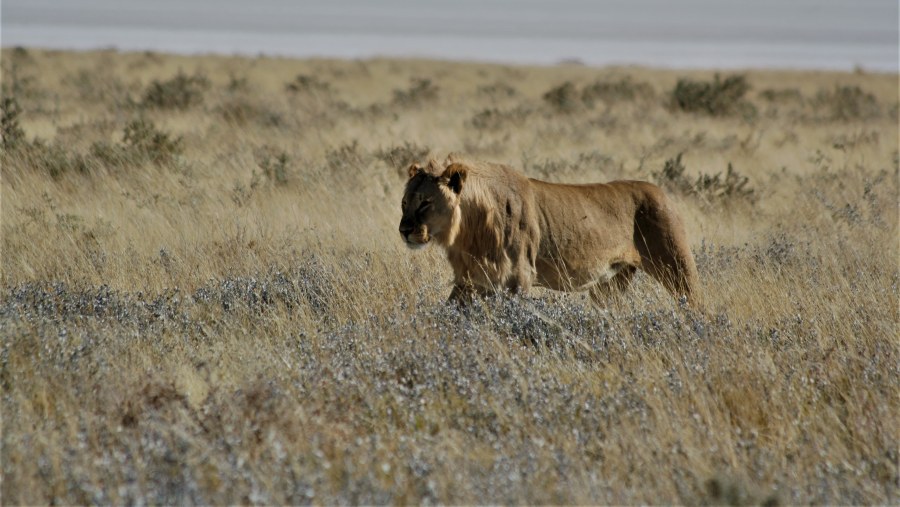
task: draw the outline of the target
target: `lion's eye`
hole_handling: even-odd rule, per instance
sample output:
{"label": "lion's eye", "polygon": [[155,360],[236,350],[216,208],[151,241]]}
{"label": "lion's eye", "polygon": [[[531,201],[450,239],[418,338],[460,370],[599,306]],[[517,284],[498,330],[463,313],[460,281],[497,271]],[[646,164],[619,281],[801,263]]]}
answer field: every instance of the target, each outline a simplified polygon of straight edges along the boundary
{"label": "lion's eye", "polygon": [[422,213],[428,210],[431,206],[432,202],[430,201],[423,201],[419,206],[417,210],[417,213]]}

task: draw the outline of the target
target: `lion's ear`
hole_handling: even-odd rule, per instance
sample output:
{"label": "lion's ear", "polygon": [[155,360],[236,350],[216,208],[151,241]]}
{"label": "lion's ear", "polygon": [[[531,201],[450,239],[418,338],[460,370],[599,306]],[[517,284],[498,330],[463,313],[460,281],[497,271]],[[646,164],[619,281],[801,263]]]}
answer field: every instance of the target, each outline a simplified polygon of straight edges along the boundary
{"label": "lion's ear", "polygon": [[451,163],[445,170],[441,177],[441,178],[454,193],[459,194],[466,179],[468,170],[467,167],[462,164],[456,163]]}
{"label": "lion's ear", "polygon": [[409,178],[413,177],[425,168],[418,163],[414,163],[409,166],[408,171]]}

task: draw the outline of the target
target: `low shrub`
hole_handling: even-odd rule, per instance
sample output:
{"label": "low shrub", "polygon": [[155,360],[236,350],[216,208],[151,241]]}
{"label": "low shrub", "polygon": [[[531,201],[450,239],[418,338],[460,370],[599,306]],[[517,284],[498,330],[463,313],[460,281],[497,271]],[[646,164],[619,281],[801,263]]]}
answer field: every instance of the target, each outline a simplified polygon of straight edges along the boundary
{"label": "low shrub", "polygon": [[315,76],[313,76],[302,74],[298,74],[293,81],[287,83],[285,87],[287,91],[293,93],[312,92],[327,93],[331,91],[331,87],[329,83],[321,80]]}
{"label": "low shrub", "polygon": [[729,162],[725,173],[708,174],[702,173],[692,180],[685,174],[686,168],[682,161],[682,154],[678,154],[675,158],[666,160],[663,169],[659,172],[651,173],[658,184],[667,189],[684,194],[697,196],[708,202],[722,202],[734,199],[742,200],[748,202],[755,202],[756,198],[754,189],[748,186],[749,178],[738,173]]}
{"label": "low shrub", "polygon": [[289,180],[290,167],[290,158],[286,152],[270,146],[264,146],[256,152],[257,163],[262,173],[254,173],[255,182],[250,184],[255,187],[258,183],[257,174],[261,175],[267,181],[275,185],[281,186],[287,184]]}
{"label": "low shrub", "polygon": [[88,161],[80,154],[70,152],[58,144],[50,144],[40,139],[28,142],[19,120],[21,109],[15,97],[5,97],[2,101],[2,116],[0,116],[0,129],[2,133],[3,165],[16,164],[25,161],[24,166],[40,170],[45,172],[55,179],[66,173],[74,171],[85,173],[89,172]]}
{"label": "low shrub", "polygon": [[733,75],[722,79],[717,73],[711,82],[696,81],[684,78],[679,79],[671,94],[673,104],[676,109],[687,112],[704,113],[713,116],[725,116],[739,114],[747,116],[755,113],[755,107],[743,98],[750,88],[744,75]]}
{"label": "low shrub", "polygon": [[365,158],[360,149],[358,141],[355,140],[351,143],[347,143],[327,152],[325,157],[327,168],[334,171],[340,171],[350,169],[357,169],[365,166]]}
{"label": "low shrub", "polygon": [[550,158],[538,160],[530,160],[524,157],[522,164],[527,174],[549,181],[564,181],[572,176],[582,175],[587,172],[598,171],[605,174],[620,174],[622,170],[622,164],[614,158],[599,151],[591,151],[578,154],[577,158]]}
{"label": "low shrub", "polygon": [[20,124],[19,117],[21,113],[21,109],[17,101],[14,97],[4,97],[2,100],[2,116],[0,116],[0,133],[2,133],[2,146],[4,150],[12,150],[24,143],[25,139],[25,134]]}
{"label": "low shrub", "polygon": [[551,89],[544,93],[542,97],[545,102],[558,112],[569,113],[576,111],[582,108],[583,104],[579,93],[576,86],[571,81],[567,81],[562,84]]}
{"label": "low shrub", "polygon": [[137,166],[149,162],[163,165],[173,163],[177,157],[183,153],[183,141],[181,137],[173,137],[169,134],[160,130],[150,121],[142,118],[131,121],[124,129],[122,143],[115,144],[103,141],[94,143],[90,150],[90,155],[103,165],[109,167]]}
{"label": "low shrub", "polygon": [[32,166],[44,171],[54,179],[59,179],[62,175],[74,172],[87,175],[90,171],[89,159],[79,153],[70,151],[56,143],[50,144],[38,139],[31,143],[26,150]]}
{"label": "low shrub", "polygon": [[12,50],[9,56],[2,59],[2,71],[0,75],[2,79],[2,93],[4,97],[16,97],[21,100],[39,99],[45,95],[38,85],[38,78],[29,71],[33,69],[34,59],[26,48],[17,47]]}
{"label": "low shrub", "polygon": [[632,101],[640,99],[645,99],[653,97],[654,93],[652,86],[644,82],[635,82],[628,75],[620,79],[612,81],[608,80],[599,80],[585,87],[581,93],[581,98],[587,107],[592,107],[597,100],[601,101],[607,104],[617,102]]}
{"label": "low shrub", "polygon": [[379,159],[388,165],[397,169],[401,176],[405,177],[407,168],[410,164],[423,161],[430,151],[430,148],[416,145],[407,141],[402,145],[398,145],[388,148],[377,150],[374,154],[375,158]]}
{"label": "low shrub", "polygon": [[145,90],[141,105],[148,108],[171,109],[185,109],[202,103],[204,93],[210,86],[210,82],[205,76],[199,75],[189,76],[180,71],[173,79],[165,81],[154,80]]}
{"label": "low shrub", "polygon": [[880,107],[874,95],[864,91],[859,86],[836,86],[831,90],[820,90],[813,101],[814,106],[818,109],[826,109],[829,119],[837,120],[868,119],[878,117],[880,113]]}
{"label": "low shrub", "polygon": [[514,125],[516,126],[521,125],[530,113],[529,109],[521,106],[510,110],[503,110],[496,108],[487,108],[475,114],[467,123],[478,130],[497,130]]}
{"label": "low shrub", "polygon": [[129,99],[126,84],[112,73],[108,67],[99,66],[91,69],[84,68],[64,77],[64,84],[75,89],[79,98],[87,102],[114,104],[127,103]]}
{"label": "low shrub", "polygon": [[225,121],[237,125],[244,125],[254,123],[264,126],[271,127],[278,127],[284,125],[285,121],[283,114],[255,101],[251,100],[244,96],[239,95],[225,99],[217,109]]}
{"label": "low shrub", "polygon": [[758,94],[761,98],[769,102],[803,102],[803,96],[799,89],[794,88],[778,89],[769,88],[762,91]]}
{"label": "low shrub", "polygon": [[503,121],[501,112],[496,108],[487,108],[475,114],[471,119],[469,123],[477,129],[487,130],[499,128],[502,125]]}
{"label": "low shrub", "polygon": [[183,152],[183,140],[179,137],[173,137],[169,134],[157,129],[153,123],[144,119],[138,119],[129,123],[124,129],[123,144],[128,150],[147,159],[156,163],[168,163]]}
{"label": "low shrub", "polygon": [[493,99],[510,98],[517,95],[516,89],[506,83],[500,82],[477,87],[477,94],[489,97]]}
{"label": "low shrub", "polygon": [[439,88],[428,79],[416,78],[411,80],[410,87],[404,90],[394,90],[393,101],[394,105],[407,106],[418,106],[436,100],[438,96]]}
{"label": "low shrub", "polygon": [[647,83],[633,81],[628,75],[618,80],[598,80],[584,87],[580,91],[574,83],[567,81],[545,92],[542,97],[545,102],[558,112],[569,113],[585,109],[592,109],[598,101],[608,104],[619,102],[628,102],[641,99],[647,99],[653,97],[654,93],[653,88]]}

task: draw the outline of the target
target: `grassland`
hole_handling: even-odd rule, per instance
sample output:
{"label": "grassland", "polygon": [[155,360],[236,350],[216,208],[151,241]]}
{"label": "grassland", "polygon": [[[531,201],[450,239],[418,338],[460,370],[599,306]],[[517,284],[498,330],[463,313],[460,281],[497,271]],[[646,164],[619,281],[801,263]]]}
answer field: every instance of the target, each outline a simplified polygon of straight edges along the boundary
{"label": "grassland", "polygon": [[[2,500],[4,504],[567,503],[760,503],[895,504],[900,502],[900,386],[898,328],[898,76],[881,74],[760,71],[717,76],[714,72],[563,66],[541,68],[399,60],[338,61],[3,49],[2,256],[0,383],[2,387]],[[480,302],[466,314],[443,303],[450,290],[450,271],[440,251],[407,252],[397,232],[405,163],[453,151],[512,164],[533,177],[568,182],[645,178],[668,188],[684,215],[701,276],[705,311],[686,309],[645,276],[607,309],[594,308],[584,295],[536,291],[527,298],[500,297]]]}

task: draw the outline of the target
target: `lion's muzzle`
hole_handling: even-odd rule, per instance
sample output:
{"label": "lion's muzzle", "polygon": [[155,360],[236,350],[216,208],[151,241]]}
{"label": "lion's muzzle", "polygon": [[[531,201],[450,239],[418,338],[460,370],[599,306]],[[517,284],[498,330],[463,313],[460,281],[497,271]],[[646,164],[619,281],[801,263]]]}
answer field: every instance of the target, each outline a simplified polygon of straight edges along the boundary
{"label": "lion's muzzle", "polygon": [[399,229],[401,236],[408,247],[412,249],[422,248],[428,244],[431,238],[426,229],[422,226],[419,230],[414,226],[407,223],[401,222]]}

